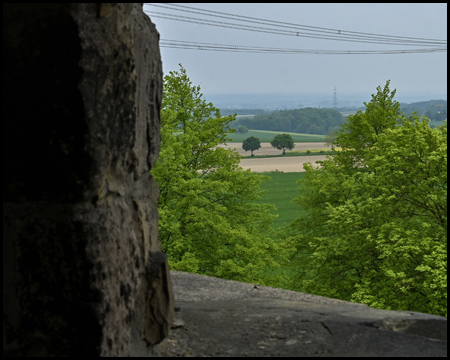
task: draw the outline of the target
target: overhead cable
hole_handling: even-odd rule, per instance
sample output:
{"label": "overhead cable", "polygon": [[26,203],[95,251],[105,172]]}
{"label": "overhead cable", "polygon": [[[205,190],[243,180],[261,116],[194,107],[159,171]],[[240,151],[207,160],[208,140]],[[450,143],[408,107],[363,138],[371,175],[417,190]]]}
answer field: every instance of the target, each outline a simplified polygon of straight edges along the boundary
{"label": "overhead cable", "polygon": [[[175,10],[228,19],[236,21],[244,21],[247,23],[256,23],[265,25],[265,27],[261,27],[250,25],[222,22],[215,20],[202,19],[151,11],[151,16],[173,20],[212,26],[216,26],[244,30],[270,33],[282,35],[306,37],[330,40],[372,43],[379,43],[393,45],[438,46],[447,44],[445,40],[418,38],[376,34],[324,28],[283,22],[256,18],[201,9],[175,4],[145,4],[160,7]],[[186,10],[185,8],[198,10],[199,11]],[[269,28],[266,26],[279,27],[277,28]]]}
{"label": "overhead cable", "polygon": [[396,54],[419,53],[446,52],[447,48],[425,48],[401,50],[327,50],[305,49],[279,48],[275,48],[251,46],[246,46],[208,43],[163,39],[162,39],[160,41],[160,47],[197,50],[208,51],[244,52],[247,53],[261,53],[294,54],[326,54],[330,55],[335,54],[349,55],[366,54]]}
{"label": "overhead cable", "polygon": [[335,36],[330,36],[312,35],[297,31],[292,31],[266,28],[244,25],[220,22],[193,18],[176,15],[170,15],[157,12],[153,12],[151,17],[162,18],[176,21],[187,22],[197,24],[228,28],[258,32],[268,33],[282,35],[303,37],[328,40],[333,40],[353,42],[383,44],[383,45],[422,46],[433,46],[442,45],[439,43],[420,43],[409,41],[387,40],[389,41],[381,40],[383,41],[371,40],[361,40],[346,38],[347,39],[338,38]]}

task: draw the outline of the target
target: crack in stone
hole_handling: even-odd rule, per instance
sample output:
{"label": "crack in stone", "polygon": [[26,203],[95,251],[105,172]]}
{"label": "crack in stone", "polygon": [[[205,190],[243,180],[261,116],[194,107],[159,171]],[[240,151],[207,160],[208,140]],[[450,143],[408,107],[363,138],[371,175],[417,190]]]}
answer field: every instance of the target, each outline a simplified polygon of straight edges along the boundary
{"label": "crack in stone", "polygon": [[330,335],[334,335],[333,334],[329,327],[327,325],[326,326],[324,322],[321,322],[322,326],[327,330]]}

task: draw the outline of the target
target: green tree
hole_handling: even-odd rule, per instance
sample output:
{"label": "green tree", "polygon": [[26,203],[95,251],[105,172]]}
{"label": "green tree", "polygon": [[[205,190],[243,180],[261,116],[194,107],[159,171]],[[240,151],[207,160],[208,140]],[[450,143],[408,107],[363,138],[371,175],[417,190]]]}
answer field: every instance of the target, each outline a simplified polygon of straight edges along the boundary
{"label": "green tree", "polygon": [[333,148],[334,146],[334,142],[338,133],[338,131],[336,130],[332,130],[334,131],[330,131],[325,137],[325,140],[326,146]]}
{"label": "green tree", "polygon": [[251,156],[254,156],[253,152],[254,150],[258,150],[261,146],[260,140],[257,138],[252,136],[244,140],[243,143],[242,148],[246,151],[251,151]]}
{"label": "green tree", "polygon": [[289,134],[283,133],[285,134],[276,135],[270,144],[272,145],[272,147],[276,148],[283,151],[283,155],[285,155],[286,151],[286,149],[292,150],[295,146],[293,138]]}
{"label": "green tree", "polygon": [[241,127],[240,125],[237,129],[237,131],[239,134],[243,134],[248,133],[249,130],[248,129],[246,126],[241,125]]}
{"label": "green tree", "polygon": [[291,241],[296,242],[297,252],[291,264],[298,269],[298,276],[294,281],[296,289],[320,295],[364,303],[377,308],[416,311],[446,316],[447,290],[446,262],[447,258],[447,158],[446,125],[433,129],[429,127],[427,119],[419,119],[415,114],[408,119],[399,112],[399,103],[393,100],[396,91],[389,92],[389,80],[384,88],[377,87],[378,92],[366,106],[366,113],[358,112],[342,125],[334,143],[343,151],[332,151],[333,155],[315,167],[310,164],[305,166],[307,173],[303,184],[301,196],[294,200],[306,211],[306,215],[294,221],[284,234]]}
{"label": "green tree", "polygon": [[271,283],[259,277],[262,268],[278,266],[272,254],[282,253],[284,248],[270,238],[271,230],[269,226],[274,216],[270,214],[273,205],[261,205],[256,202],[262,194],[258,185],[267,178],[250,171],[244,171],[239,166],[241,156],[235,150],[227,150],[216,145],[226,143],[228,133],[233,131],[228,126],[235,116],[222,117],[219,111],[212,104],[202,100],[199,86],[193,86],[181,64],[179,72],[171,72],[164,79],[163,99],[161,113],[161,139],[162,146],[159,158],[152,171],[160,190],[160,197],[158,202],[159,216],[159,231],[162,250],[167,253],[170,265],[172,269],[249,282]]}

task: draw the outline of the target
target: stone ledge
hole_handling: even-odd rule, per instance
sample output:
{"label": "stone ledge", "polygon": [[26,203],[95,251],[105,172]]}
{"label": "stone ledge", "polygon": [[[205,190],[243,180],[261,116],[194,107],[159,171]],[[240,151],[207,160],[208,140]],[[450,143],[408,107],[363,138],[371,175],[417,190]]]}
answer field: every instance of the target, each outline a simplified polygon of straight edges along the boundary
{"label": "stone ledge", "polygon": [[[171,275],[175,300],[176,319],[168,338],[154,348],[151,355],[162,356],[447,356],[447,319],[443,317],[406,311],[390,311],[374,309],[366,305],[262,286],[175,271],[171,271]],[[150,356],[148,350],[135,348],[135,356]]]}
{"label": "stone ledge", "polygon": [[362,304],[356,304],[351,302],[298,292],[246,283],[230,280],[226,280],[214,277],[207,276],[177,271],[171,271],[171,276],[174,282],[174,290],[176,287],[175,301],[223,300],[234,300],[248,298],[258,297],[288,300],[296,300],[307,301],[319,304],[350,304],[354,305],[367,306]]}

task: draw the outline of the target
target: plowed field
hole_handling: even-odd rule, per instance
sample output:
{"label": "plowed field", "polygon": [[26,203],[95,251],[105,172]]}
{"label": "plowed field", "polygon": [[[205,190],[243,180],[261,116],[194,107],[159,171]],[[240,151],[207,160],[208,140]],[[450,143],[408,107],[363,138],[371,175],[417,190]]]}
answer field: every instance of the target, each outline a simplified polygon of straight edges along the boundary
{"label": "plowed field", "polygon": [[[318,150],[329,149],[325,143],[310,142],[306,143],[295,143],[295,146],[292,151],[311,150]],[[261,149],[254,151],[254,155],[274,155],[281,154],[283,151],[272,147],[269,142],[261,143]],[[220,147],[227,148],[235,148],[239,153],[244,156],[250,156],[250,151],[245,151],[242,147],[242,143],[230,143],[226,145],[219,145]]]}
{"label": "plowed field", "polygon": [[[274,171],[276,170],[286,172],[304,172],[303,164],[307,162],[316,163],[314,161],[323,160],[327,157],[324,155],[315,155],[313,156],[298,156],[282,157],[264,158],[242,159],[240,165],[244,170],[249,169],[255,172],[261,172]],[[320,150],[327,149],[326,143],[296,143],[293,151],[298,150]],[[282,151],[274,148],[268,143],[261,143],[261,148],[253,153],[256,155],[272,155],[281,154]],[[251,152],[247,152],[242,149],[242,143],[231,143],[227,145],[221,145],[221,147],[228,148],[235,148],[242,156],[249,156]]]}
{"label": "plowed field", "polygon": [[321,160],[325,160],[326,156],[324,155],[318,155],[316,156],[298,156],[282,157],[264,158],[246,159],[242,159],[240,165],[244,170],[249,169],[254,172],[280,171],[287,172],[301,172],[305,171],[303,168],[303,164],[307,162],[315,163],[315,161]]}

